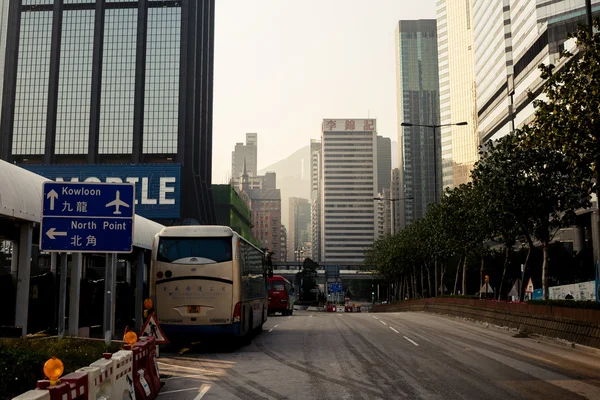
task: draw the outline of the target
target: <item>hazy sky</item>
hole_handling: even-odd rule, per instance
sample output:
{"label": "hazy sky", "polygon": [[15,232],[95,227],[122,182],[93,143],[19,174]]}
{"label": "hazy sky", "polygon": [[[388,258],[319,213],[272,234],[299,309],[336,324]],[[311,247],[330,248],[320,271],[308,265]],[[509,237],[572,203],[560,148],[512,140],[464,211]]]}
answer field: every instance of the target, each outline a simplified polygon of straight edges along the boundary
{"label": "hazy sky", "polygon": [[311,138],[319,138],[322,118],[377,118],[379,135],[397,139],[394,32],[397,20],[435,18],[435,0],[216,0],[213,149],[213,183],[224,183],[231,171],[231,153],[236,143],[245,141],[245,132],[258,132],[258,169],[262,168],[289,155],[309,143]]}

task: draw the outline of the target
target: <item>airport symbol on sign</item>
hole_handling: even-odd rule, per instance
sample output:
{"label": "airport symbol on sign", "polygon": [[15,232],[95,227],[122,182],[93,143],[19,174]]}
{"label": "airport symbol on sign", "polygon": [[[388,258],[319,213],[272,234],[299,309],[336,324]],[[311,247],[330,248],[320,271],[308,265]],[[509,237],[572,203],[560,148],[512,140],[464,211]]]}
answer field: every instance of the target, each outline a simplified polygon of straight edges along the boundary
{"label": "airport symbol on sign", "polygon": [[90,183],[44,182],[43,189],[42,219],[40,237],[41,251],[57,252],[131,253],[133,240],[133,222],[135,214],[134,184]]}

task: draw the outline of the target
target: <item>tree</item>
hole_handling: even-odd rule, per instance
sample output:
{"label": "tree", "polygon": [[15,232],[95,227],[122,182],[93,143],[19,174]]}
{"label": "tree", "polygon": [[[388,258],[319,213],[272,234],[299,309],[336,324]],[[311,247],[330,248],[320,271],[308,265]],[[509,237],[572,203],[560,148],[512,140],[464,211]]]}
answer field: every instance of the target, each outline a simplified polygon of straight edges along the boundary
{"label": "tree", "polygon": [[303,263],[303,268],[301,272],[301,300],[314,300],[316,297],[315,293],[312,292],[312,290],[318,287],[316,280],[317,278],[317,272],[319,264],[309,258],[306,258]]}

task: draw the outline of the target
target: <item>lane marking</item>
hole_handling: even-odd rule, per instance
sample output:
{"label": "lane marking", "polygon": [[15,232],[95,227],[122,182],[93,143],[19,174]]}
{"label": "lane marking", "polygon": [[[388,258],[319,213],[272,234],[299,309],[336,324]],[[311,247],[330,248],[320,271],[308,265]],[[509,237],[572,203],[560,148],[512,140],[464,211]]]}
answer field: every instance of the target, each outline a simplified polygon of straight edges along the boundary
{"label": "lane marking", "polygon": [[375,316],[373,316],[371,317],[377,320],[379,320],[379,318]]}
{"label": "lane marking", "polygon": [[398,331],[392,327],[390,327],[391,330],[398,334],[399,334],[399,331]]}
{"label": "lane marking", "polygon": [[169,391],[162,391],[158,393],[158,397],[159,396],[167,394],[184,392],[196,390],[197,390],[201,389],[197,387],[193,388],[181,389]]}
{"label": "lane marking", "polygon": [[271,333],[273,330],[274,329],[271,329],[267,332]]}
{"label": "lane marking", "polygon": [[385,321],[379,320],[383,325],[387,326],[388,325],[384,322]]}
{"label": "lane marking", "polygon": [[273,328],[273,329],[278,327],[278,325],[275,325]]}
{"label": "lane marking", "polygon": [[200,389],[199,395],[195,397],[194,400],[199,400],[203,398],[206,393],[210,390],[211,386],[209,385],[204,384]]}
{"label": "lane marking", "polygon": [[313,314],[311,314],[310,317],[313,317]]}
{"label": "lane marking", "polygon": [[289,316],[288,319],[292,318],[293,317]]}
{"label": "lane marking", "polygon": [[405,336],[403,336],[405,339],[414,345],[418,347],[420,345],[409,338]]}

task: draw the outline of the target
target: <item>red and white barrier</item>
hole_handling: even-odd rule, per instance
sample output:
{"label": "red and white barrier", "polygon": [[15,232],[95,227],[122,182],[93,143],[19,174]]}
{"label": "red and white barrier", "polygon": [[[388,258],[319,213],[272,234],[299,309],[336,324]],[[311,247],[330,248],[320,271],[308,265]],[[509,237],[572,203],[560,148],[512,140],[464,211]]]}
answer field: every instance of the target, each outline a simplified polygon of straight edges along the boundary
{"label": "red and white barrier", "polygon": [[125,350],[121,350],[113,354],[105,353],[102,358],[94,362],[90,366],[81,368],[74,372],[60,378],[60,383],[51,386],[48,380],[38,381],[37,389],[31,390],[16,397],[12,400],[117,400],[127,399],[140,400],[154,400],[157,396],[161,386],[158,367],[156,360],[156,346],[154,337],[142,338],[132,346],[125,345]]}

